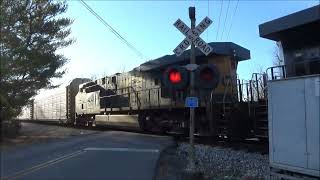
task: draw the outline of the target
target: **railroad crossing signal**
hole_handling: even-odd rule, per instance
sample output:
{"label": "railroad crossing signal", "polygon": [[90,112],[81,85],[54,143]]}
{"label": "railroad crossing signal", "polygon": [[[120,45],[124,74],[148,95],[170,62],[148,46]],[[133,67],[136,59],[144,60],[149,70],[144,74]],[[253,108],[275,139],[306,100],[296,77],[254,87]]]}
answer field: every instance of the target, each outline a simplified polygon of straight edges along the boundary
{"label": "railroad crossing signal", "polygon": [[166,88],[174,90],[181,90],[186,89],[189,84],[190,84],[190,80],[188,71],[192,72],[193,71],[194,71],[195,77],[195,83],[194,81],[195,88],[202,89],[215,89],[217,86],[219,82],[220,76],[218,69],[215,65],[211,64],[196,65],[194,64],[189,64],[185,66],[171,66],[167,68],[164,72],[163,77],[163,81]]}
{"label": "railroad crossing signal", "polygon": [[193,42],[197,48],[198,47],[205,55],[207,55],[213,50],[211,46],[206,43],[203,39],[199,37],[201,33],[205,30],[211,25],[213,21],[208,17],[205,17],[194,29],[190,29],[182,20],[178,19],[174,24],[175,27],[182,33],[187,37],[172,51],[178,56],[180,56],[191,44]]}
{"label": "railroad crossing signal", "polygon": [[[202,83],[211,83],[218,77],[215,77],[214,69],[210,67],[198,68],[195,73],[194,70],[196,66],[195,46],[199,48],[205,55],[209,55],[210,52],[212,52],[212,47],[209,45],[199,37],[202,32],[212,23],[211,19],[207,17],[201,21],[199,25],[195,27],[195,20],[196,22],[195,13],[195,7],[189,7],[189,17],[191,21],[191,28],[188,27],[182,20],[178,19],[174,24],[175,27],[187,37],[172,51],[178,56],[179,56],[187,49],[189,45],[191,45],[190,56],[190,65],[186,68],[190,69],[190,96],[186,104],[190,107],[190,133],[189,131],[191,148],[190,159],[190,169],[194,169],[195,165],[194,136],[195,125],[194,121],[195,117],[195,110],[197,103],[194,90],[195,86],[195,75],[201,78],[200,79],[204,78]],[[170,75],[168,77],[167,72],[169,75],[171,71],[165,71],[165,81],[169,83],[169,85],[174,85],[174,81],[178,81],[183,78],[181,77],[176,72],[170,79]],[[187,84],[182,84],[185,86]]]}

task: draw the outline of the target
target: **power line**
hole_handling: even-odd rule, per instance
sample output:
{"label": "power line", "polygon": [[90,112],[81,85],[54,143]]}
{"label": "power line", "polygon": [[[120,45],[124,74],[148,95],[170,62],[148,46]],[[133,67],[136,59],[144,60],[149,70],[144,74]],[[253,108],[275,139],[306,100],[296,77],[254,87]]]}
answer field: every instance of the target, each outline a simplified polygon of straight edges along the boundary
{"label": "power line", "polygon": [[[207,6],[208,4],[208,18],[209,16],[209,8],[210,6],[209,1],[211,0],[206,1],[208,2]],[[207,31],[207,43],[209,39],[209,31]]]}
{"label": "power line", "polygon": [[231,23],[227,36],[227,40],[229,37],[229,36],[232,26],[234,17],[236,13],[239,1],[240,0],[237,0],[236,6],[235,7],[234,12],[230,21],[231,21]]}
{"label": "power line", "polygon": [[228,0],[227,11],[226,9],[226,14],[224,22],[224,25],[222,31],[221,38],[220,39],[222,40],[225,29],[227,19],[228,13],[230,2],[230,0]]}
{"label": "power line", "polygon": [[110,25],[100,16],[87,4],[82,0],[80,0],[82,3],[86,8],[91,13],[110,30],[111,30],[111,32],[115,35],[123,42],[132,50],[136,53],[136,55],[143,59],[146,57],[136,48],[132,45],[123,37]]}
{"label": "power line", "polygon": [[136,48],[130,43],[122,36],[110,25],[100,16],[87,4],[82,0],[80,0],[80,1],[88,11],[92,14],[104,25],[118,38],[124,43],[133,51],[134,51],[136,55],[143,59],[146,59],[146,57]]}
{"label": "power line", "polygon": [[222,10],[223,4],[223,0],[221,1],[220,12],[218,23],[217,32],[216,39],[217,41],[218,37],[220,26],[220,21]]}

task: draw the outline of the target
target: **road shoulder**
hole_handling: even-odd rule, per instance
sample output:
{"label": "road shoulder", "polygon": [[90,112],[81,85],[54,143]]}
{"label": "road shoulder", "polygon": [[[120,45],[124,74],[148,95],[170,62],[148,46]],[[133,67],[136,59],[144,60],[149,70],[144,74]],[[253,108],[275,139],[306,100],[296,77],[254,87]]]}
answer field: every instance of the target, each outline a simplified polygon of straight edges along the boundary
{"label": "road shoulder", "polygon": [[181,176],[183,171],[186,167],[187,163],[187,159],[184,159],[177,155],[177,147],[176,145],[167,148],[162,151],[161,151],[157,165],[155,175],[155,180],[174,180],[181,179]]}

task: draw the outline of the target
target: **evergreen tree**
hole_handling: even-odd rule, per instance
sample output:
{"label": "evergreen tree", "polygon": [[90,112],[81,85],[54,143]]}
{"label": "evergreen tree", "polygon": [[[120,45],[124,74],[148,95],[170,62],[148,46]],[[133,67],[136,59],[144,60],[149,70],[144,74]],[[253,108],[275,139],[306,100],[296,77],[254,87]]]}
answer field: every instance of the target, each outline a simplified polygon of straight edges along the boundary
{"label": "evergreen tree", "polygon": [[60,15],[67,11],[67,6],[66,2],[49,0],[0,0],[0,13],[1,37],[0,47],[1,51],[0,92],[0,116],[1,120],[9,120],[16,116],[20,113],[22,107],[26,105],[29,99],[36,94],[39,89],[53,87],[50,78],[60,78],[65,73],[61,69],[67,60],[62,54],[58,54],[56,50],[70,45],[74,40],[67,38],[71,32],[70,26],[73,21]]}

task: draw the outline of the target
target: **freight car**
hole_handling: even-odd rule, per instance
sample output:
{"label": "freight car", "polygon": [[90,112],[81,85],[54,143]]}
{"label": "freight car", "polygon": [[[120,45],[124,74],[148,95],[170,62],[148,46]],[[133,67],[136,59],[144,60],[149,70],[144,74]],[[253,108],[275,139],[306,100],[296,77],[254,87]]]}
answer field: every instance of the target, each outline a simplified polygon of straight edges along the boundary
{"label": "freight car", "polygon": [[64,88],[55,89],[51,95],[44,97],[31,100],[28,106],[24,108],[22,114],[18,118],[20,119],[38,121],[46,122],[61,123],[67,124],[70,123],[74,123],[75,119],[75,97],[79,90],[79,85],[86,82],[91,81],[91,79],[79,78],[74,79]]}
{"label": "freight car", "polygon": [[[180,90],[174,91],[165,86],[163,76],[167,68],[176,65],[182,66],[188,64],[190,55],[190,50],[185,52],[183,56],[167,55],[154,60],[149,61],[126,73],[119,73],[99,79],[81,84],[78,93],[75,98],[76,119],[75,124],[96,125],[109,125],[139,127],[146,131],[175,131],[184,132],[188,128],[189,118],[189,111],[184,105],[184,101],[188,94],[188,86]],[[204,56],[200,51],[196,51],[196,59],[198,65],[209,64],[215,72],[213,77],[211,83],[216,83],[217,86],[210,89],[199,87],[196,90],[196,94],[199,98],[199,106],[196,110],[196,133],[200,135],[216,135],[232,137],[243,137],[248,135],[249,129],[249,119],[247,116],[247,107],[245,103],[240,103],[238,98],[237,69],[238,62],[249,59],[250,57],[250,51],[236,44],[229,42],[217,42],[209,44],[215,51],[208,56]]]}

